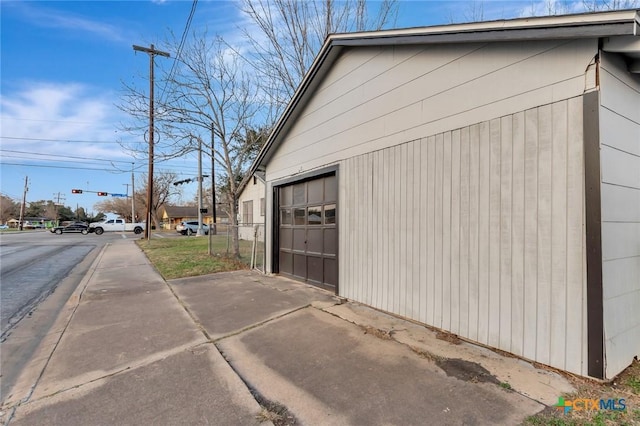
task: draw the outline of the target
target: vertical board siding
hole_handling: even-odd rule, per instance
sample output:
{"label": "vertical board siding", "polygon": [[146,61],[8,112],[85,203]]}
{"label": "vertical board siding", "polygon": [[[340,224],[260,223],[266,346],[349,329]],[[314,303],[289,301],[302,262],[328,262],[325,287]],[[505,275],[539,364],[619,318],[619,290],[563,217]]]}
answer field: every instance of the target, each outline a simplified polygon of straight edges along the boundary
{"label": "vertical board siding", "polygon": [[640,75],[628,73],[623,57],[610,53],[603,53],[601,69],[600,126],[601,160],[602,246],[603,266],[602,271],[604,328],[605,332],[606,376],[613,377],[632,362],[633,357],[640,355],[640,312],[637,308],[640,304]]}
{"label": "vertical board siding", "polygon": [[500,218],[500,334],[500,347],[508,347],[511,352],[511,327],[513,323],[511,288],[513,284],[512,277],[512,218],[513,174],[512,170],[513,158],[513,145],[514,141],[512,124],[513,116],[508,116],[501,119],[501,157]]}
{"label": "vertical board siding", "polygon": [[522,357],[524,348],[523,335],[525,323],[524,313],[525,305],[529,302],[525,300],[524,283],[524,252],[525,184],[525,118],[524,113],[513,114],[512,127],[513,136],[512,151],[512,161],[511,165],[512,175],[511,190],[512,194],[511,219],[511,245],[512,249],[511,258],[511,293],[512,297],[511,314],[511,352]]}
{"label": "vertical board siding", "polygon": [[566,316],[566,324],[568,332],[565,336],[565,345],[566,349],[565,364],[566,369],[577,374],[587,375],[587,342],[586,311],[586,262],[582,261],[586,258],[585,212],[585,199],[584,160],[583,145],[575,141],[583,141],[583,101],[580,97],[567,100],[567,139],[568,143],[567,152],[567,255],[566,296],[566,311],[575,314]]}
{"label": "vertical board siding", "polygon": [[581,97],[532,109],[359,156],[341,163],[341,177],[345,196],[341,198],[341,226],[340,287],[342,295],[457,334],[471,340],[579,374],[585,374],[583,358],[586,348],[584,316],[585,259]]}

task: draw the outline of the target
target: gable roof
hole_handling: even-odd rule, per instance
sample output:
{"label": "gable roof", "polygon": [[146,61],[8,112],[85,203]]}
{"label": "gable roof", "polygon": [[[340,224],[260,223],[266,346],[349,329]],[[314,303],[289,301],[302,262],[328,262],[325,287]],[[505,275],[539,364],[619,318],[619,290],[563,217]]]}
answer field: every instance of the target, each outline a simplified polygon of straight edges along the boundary
{"label": "gable roof", "polygon": [[489,42],[613,37],[603,42],[603,50],[621,53],[628,58],[630,72],[640,72],[640,10],[623,10],[617,11],[569,15],[525,18],[461,24],[353,33],[330,34],[274,128],[247,174],[249,176],[257,172],[264,172],[267,163],[313,94],[335,62],[344,48],[349,47],[463,43],[468,42]]}
{"label": "gable roof", "polygon": [[250,169],[245,176],[241,182],[238,188],[238,194],[242,194],[245,188],[254,176],[262,183],[264,184],[265,183],[265,179],[266,177],[264,172],[260,171],[254,171]]}

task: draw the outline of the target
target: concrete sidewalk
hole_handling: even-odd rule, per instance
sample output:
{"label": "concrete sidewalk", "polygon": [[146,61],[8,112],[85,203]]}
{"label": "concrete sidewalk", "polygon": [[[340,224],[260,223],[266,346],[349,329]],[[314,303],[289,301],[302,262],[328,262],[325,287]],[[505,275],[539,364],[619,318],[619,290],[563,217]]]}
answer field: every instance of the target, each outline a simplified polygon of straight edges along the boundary
{"label": "concrete sidewalk", "polygon": [[132,240],[121,240],[104,248],[3,404],[2,422],[16,424],[244,424],[410,424],[519,424],[527,417],[556,402],[561,393],[573,390],[566,380],[558,375],[454,339],[442,340],[431,330],[354,303],[346,303],[317,288],[280,277],[268,277],[248,270],[164,282]]}

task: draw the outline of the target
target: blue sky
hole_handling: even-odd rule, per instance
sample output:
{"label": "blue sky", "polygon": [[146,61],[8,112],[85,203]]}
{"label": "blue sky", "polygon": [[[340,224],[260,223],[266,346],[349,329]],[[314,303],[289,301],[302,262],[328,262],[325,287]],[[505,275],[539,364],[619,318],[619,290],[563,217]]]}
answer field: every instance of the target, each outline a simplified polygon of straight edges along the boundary
{"label": "blue sky", "polygon": [[[0,5],[1,26],[0,125],[0,192],[17,200],[22,198],[25,176],[29,178],[27,201],[52,200],[60,194],[63,204],[73,207],[80,206],[91,212],[95,203],[104,199],[92,193],[72,194],[72,188],[113,193],[125,193],[131,181],[131,168],[136,169],[136,179],[147,170],[146,162],[132,157],[118,142],[140,142],[118,130],[129,118],[116,108],[124,82],[145,86],[149,68],[149,56],[133,52],[132,45],[160,44],[169,31],[181,35],[192,7],[192,1],[2,1]],[[482,7],[484,20],[518,17],[543,12],[545,1],[404,1],[399,4],[397,28],[443,24],[464,20],[476,8]],[[226,1],[198,1],[191,28],[192,32],[206,28],[231,40],[239,40],[241,30],[246,23],[232,0]],[[155,165],[156,169],[176,172],[182,178],[197,175],[195,155]],[[183,186],[182,200],[192,200],[196,187]],[[156,61],[171,61],[160,57]]]}

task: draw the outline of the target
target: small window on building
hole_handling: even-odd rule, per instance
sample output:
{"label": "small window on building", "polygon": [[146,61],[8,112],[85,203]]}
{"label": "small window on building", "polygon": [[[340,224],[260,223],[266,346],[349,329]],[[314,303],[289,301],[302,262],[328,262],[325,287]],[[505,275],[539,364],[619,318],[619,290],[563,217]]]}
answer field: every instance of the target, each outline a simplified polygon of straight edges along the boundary
{"label": "small window on building", "polygon": [[265,212],[266,208],[265,203],[265,198],[260,198],[260,216],[265,216]]}
{"label": "small window on building", "polygon": [[306,217],[306,209],[304,208],[294,208],[293,211],[294,225],[305,225],[306,223],[305,219]]}
{"label": "small window on building", "polygon": [[292,223],[292,217],[291,210],[289,209],[281,209],[281,224],[284,225],[291,225]]}
{"label": "small window on building", "polygon": [[327,224],[335,224],[336,222],[336,205],[334,204],[324,205],[324,223]]}
{"label": "small window on building", "polygon": [[310,225],[321,225],[322,223],[322,207],[320,206],[314,206],[312,207],[308,207],[307,212],[307,224]]}
{"label": "small window on building", "polygon": [[243,224],[252,224],[253,222],[253,201],[252,200],[243,202]]}

